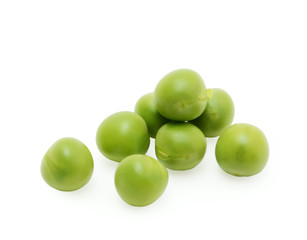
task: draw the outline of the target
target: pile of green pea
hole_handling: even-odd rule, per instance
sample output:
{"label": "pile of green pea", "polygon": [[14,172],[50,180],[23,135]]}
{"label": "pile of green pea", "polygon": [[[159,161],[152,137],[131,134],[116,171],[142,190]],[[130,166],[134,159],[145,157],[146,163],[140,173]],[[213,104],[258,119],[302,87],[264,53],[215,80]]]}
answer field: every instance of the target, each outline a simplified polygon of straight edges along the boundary
{"label": "pile of green pea", "polygon": [[[154,91],[143,96],[137,101],[134,112],[124,111],[115,113],[103,120],[97,131],[96,142],[99,150],[108,159],[119,162],[114,179],[115,187],[120,197],[129,204],[135,206],[145,206],[151,204],[161,196],[167,187],[169,177],[167,168],[173,170],[186,170],[194,168],[201,162],[205,155],[207,146],[206,137],[219,137],[215,149],[216,160],[221,168],[226,172],[235,176],[252,176],[262,171],[268,161],[269,153],[269,148],[267,140],[263,132],[255,126],[243,123],[231,125],[234,117],[234,104],[229,94],[223,90],[217,88],[207,89],[203,80],[199,74],[189,69],[179,69],[169,73],[159,81]],[[53,144],[46,153],[41,164],[41,173],[43,178],[51,187],[63,191],[74,191],[86,185],[92,176],[94,165],[92,155],[86,146],[78,140],[73,138],[62,138]],[[149,156],[145,155],[150,145],[150,137],[155,139],[155,151],[157,160]]]}

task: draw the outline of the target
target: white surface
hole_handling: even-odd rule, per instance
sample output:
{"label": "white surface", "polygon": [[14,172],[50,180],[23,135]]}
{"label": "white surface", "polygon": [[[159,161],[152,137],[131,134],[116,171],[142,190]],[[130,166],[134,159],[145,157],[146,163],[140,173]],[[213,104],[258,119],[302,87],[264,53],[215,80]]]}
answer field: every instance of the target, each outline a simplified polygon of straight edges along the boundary
{"label": "white surface", "polygon": [[[0,138],[1,143],[0,170],[1,197],[0,214],[1,224],[0,239],[279,239],[306,239],[306,190],[307,176],[306,139],[306,88],[304,84],[307,79],[307,9],[305,0],[209,1],[79,1],[58,0],[50,1],[26,1],[2,0],[0,4],[0,96],[1,113]],[[215,139],[208,140],[207,154],[201,164],[191,171],[183,172],[169,171],[169,184],[163,196],[152,205],[142,208],[131,207],[120,199],[114,187],[113,178],[117,163],[107,160],[98,152],[95,142],[96,129],[102,120],[112,113],[123,110],[133,110],[135,103],[140,96],[153,90],[158,81],[167,73],[178,68],[190,68],[200,73],[208,88],[217,87],[225,89],[233,98],[236,109],[235,123],[242,122],[254,124],[264,131],[270,143],[270,157],[268,165],[259,175],[248,178],[231,177],[219,169],[214,156]],[[88,146],[94,156],[95,170],[90,183],[80,190],[68,193],[58,191],[49,187],[40,176],[40,162],[45,152],[54,141],[65,136],[77,137]],[[148,154],[154,157],[154,147],[152,143]]]}

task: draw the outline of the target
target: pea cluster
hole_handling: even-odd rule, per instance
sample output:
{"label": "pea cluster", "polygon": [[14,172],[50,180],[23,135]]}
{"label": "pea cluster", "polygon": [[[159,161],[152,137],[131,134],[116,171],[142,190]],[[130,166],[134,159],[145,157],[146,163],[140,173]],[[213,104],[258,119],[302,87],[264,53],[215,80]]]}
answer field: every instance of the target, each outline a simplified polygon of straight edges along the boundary
{"label": "pea cluster", "polygon": [[[216,160],[221,168],[226,172],[235,176],[252,176],[262,171],[268,161],[269,153],[269,147],[266,137],[260,129],[252,125],[242,123],[231,125],[234,117],[234,104],[229,94],[223,90],[217,88],[207,89],[201,76],[197,73],[189,69],[179,69],[169,73],[160,80],[154,91],[143,96],[136,103],[134,112],[124,111],[115,113],[105,119],[98,128],[96,136],[96,142],[99,150],[107,158],[114,161],[120,162],[116,170],[114,181],[117,192],[124,201],[133,206],[146,206],[158,199],[166,189],[168,182],[168,173],[167,168],[173,170],[186,170],[194,168],[201,162],[205,155],[207,146],[206,137],[219,137],[215,149]],[[53,188],[64,191],[71,191],[81,188],[90,180],[94,167],[92,155],[86,146],[78,140],[73,138],[63,138],[54,143],[45,154],[41,164],[41,173],[45,181]],[[150,137],[155,139],[155,151],[157,160],[149,156],[145,155],[150,145]]]}

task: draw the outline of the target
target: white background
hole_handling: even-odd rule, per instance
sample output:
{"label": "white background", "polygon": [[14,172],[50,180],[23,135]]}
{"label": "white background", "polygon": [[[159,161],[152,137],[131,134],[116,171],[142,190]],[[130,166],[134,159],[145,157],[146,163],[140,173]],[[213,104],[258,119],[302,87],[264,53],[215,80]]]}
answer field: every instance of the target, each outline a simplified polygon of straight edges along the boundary
{"label": "white background", "polygon": [[[307,203],[306,111],[307,49],[307,0],[271,0],[157,1],[127,1],[29,0],[25,1],[1,0],[0,5],[0,154],[0,202],[0,239],[281,239],[306,239]],[[103,157],[99,152],[95,143],[96,130],[102,120],[114,112],[125,110],[133,111],[135,102],[144,94],[153,91],[157,83],[166,73],[178,68],[191,68],[202,76],[208,88],[216,87],[223,88],[232,96],[236,109],[234,123],[244,122],[256,125],[266,134],[270,145],[270,159],[265,169],[258,175],[247,178],[239,178],[228,175],[219,168],[214,157],[215,139],[208,139],[207,153],[203,161],[193,170],[182,172],[169,171],[169,184],[161,198],[150,206],[139,208],[129,206],[118,197],[113,181],[117,164]],[[78,138],[87,145],[93,154],[95,167],[92,179],[84,188],[74,192],[61,192],[53,189],[44,182],[40,174],[40,162],[47,149],[58,139],[67,136]],[[147,154],[154,157],[154,141]]]}

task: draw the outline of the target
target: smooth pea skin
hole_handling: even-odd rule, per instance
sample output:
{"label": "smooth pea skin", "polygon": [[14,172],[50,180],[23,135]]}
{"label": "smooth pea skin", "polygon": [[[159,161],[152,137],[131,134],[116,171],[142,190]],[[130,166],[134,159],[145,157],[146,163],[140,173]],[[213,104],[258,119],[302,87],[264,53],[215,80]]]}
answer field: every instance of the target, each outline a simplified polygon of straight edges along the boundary
{"label": "smooth pea skin", "polygon": [[206,137],[215,137],[219,136],[226,127],[230,126],[233,120],[234,116],[234,105],[232,100],[229,94],[223,90],[216,88],[207,89],[207,96],[208,102],[205,111],[197,118],[191,122],[202,130]]}
{"label": "smooth pea skin", "polygon": [[146,123],[143,118],[136,113],[127,111],[121,111],[123,112],[118,112],[108,117],[102,122],[97,131],[96,137],[96,141],[98,148],[103,155],[109,159],[119,162],[126,157],[133,154],[145,154],[149,147],[150,140]]}
{"label": "smooth pea skin", "polygon": [[186,69],[180,69],[169,73],[160,80],[155,89],[154,94],[154,99],[156,107],[159,113],[168,119],[176,121],[188,121],[194,119],[198,117],[202,114],[206,107],[207,101],[207,97],[206,88],[204,82],[198,73],[192,70]]}
{"label": "smooth pea skin", "polygon": [[170,122],[161,127],[158,132],[156,137],[155,146],[155,150],[157,158],[168,168],[174,170],[187,170],[193,168],[201,162],[205,154],[206,150],[206,139],[203,133],[197,127],[190,123],[184,122]]}
{"label": "smooth pea skin", "polygon": [[169,122],[169,120],[165,118],[160,114],[159,113],[156,108],[153,97],[153,93],[148,93],[140,98],[137,102],[135,106],[135,112],[139,114],[145,121],[147,125],[149,134],[150,137],[155,138],[157,132],[161,126],[168,122]]}
{"label": "smooth pea skin", "polygon": [[150,204],[157,200],[162,194],[166,188],[168,181],[168,173],[166,169],[160,162],[156,160],[151,157],[145,155],[135,154],[127,157],[121,161],[117,168],[114,179],[117,192],[124,201],[133,206],[145,206]]}
{"label": "smooth pea skin", "polygon": [[249,124],[244,124],[242,123],[233,125],[225,129],[222,133],[217,142],[215,152],[216,158],[219,165],[224,171],[232,175],[239,176],[251,176],[256,174],[262,171],[266,164],[268,160],[269,156],[269,146],[266,138],[263,132],[258,128],[254,126]]}
{"label": "smooth pea skin", "polygon": [[65,191],[71,191],[76,190],[82,187],[87,184],[91,177],[93,172],[94,165],[92,156],[89,150],[83,143],[76,139],[72,138],[62,138],[54,143],[49,149],[44,156],[41,163],[41,174],[46,183],[52,187],[58,190]]}

